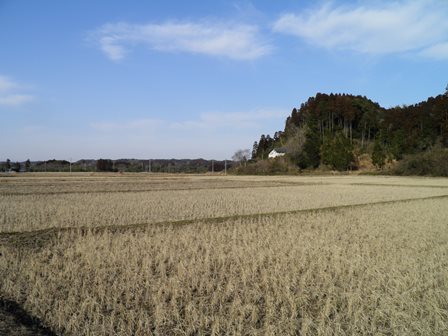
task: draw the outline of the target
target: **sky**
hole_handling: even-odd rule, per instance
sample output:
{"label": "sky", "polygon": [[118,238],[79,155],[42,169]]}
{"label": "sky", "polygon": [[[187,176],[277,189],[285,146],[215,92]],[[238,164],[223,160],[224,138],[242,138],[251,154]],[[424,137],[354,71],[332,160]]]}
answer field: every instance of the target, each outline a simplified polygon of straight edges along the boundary
{"label": "sky", "polygon": [[108,158],[186,158],[229,159],[237,149],[250,149],[261,134],[270,134],[283,129],[286,117],[315,93],[346,93],[365,96],[385,107],[415,103],[444,92],[448,82],[448,4],[446,0],[409,1],[304,1],[300,0],[266,1],[190,1],[178,0],[116,1],[0,0],[0,161],[63,159],[68,160]]}

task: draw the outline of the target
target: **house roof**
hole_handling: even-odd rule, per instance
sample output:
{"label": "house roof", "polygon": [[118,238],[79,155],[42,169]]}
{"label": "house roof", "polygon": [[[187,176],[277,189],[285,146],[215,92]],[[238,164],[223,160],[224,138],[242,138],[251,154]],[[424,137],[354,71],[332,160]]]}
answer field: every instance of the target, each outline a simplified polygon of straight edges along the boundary
{"label": "house roof", "polygon": [[278,148],[274,148],[274,150],[278,153],[287,153],[287,149],[284,147],[280,147]]}

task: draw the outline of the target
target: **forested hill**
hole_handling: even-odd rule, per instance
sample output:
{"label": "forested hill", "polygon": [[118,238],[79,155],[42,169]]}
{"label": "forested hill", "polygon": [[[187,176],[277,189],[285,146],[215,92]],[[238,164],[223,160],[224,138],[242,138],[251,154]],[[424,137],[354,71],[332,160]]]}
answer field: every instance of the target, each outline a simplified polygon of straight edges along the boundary
{"label": "forested hill", "polygon": [[275,148],[283,147],[292,161],[302,168],[314,168],[323,163],[339,170],[346,169],[356,164],[356,159],[362,154],[369,154],[374,164],[380,167],[389,161],[402,159],[404,155],[427,151],[435,147],[440,148],[448,148],[448,92],[411,106],[399,106],[387,109],[365,97],[342,94],[325,94],[319,93],[314,97],[310,98],[298,108],[294,108],[286,121],[284,130],[276,132],[273,137],[269,135],[262,135],[259,141],[254,143],[252,154],[254,160],[266,159],[270,151]]}

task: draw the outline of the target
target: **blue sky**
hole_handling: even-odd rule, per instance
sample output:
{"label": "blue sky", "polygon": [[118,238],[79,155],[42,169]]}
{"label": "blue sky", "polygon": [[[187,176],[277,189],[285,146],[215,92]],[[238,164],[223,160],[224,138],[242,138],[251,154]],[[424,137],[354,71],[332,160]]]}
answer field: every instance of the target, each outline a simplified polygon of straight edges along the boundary
{"label": "blue sky", "polygon": [[0,159],[25,160],[99,158],[230,158],[236,150],[250,147],[262,135],[283,129],[285,119],[294,108],[318,92],[350,93],[364,95],[386,107],[414,103],[444,92],[448,79],[448,5],[445,0],[411,1],[179,1],[48,1],[0,0]]}

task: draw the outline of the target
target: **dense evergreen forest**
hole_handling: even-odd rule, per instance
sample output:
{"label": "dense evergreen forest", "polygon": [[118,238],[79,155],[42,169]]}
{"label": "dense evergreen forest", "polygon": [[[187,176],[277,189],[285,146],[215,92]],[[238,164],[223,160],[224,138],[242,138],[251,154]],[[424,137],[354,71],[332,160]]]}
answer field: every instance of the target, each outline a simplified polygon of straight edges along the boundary
{"label": "dense evergreen forest", "polygon": [[272,149],[283,148],[290,163],[304,169],[325,166],[338,170],[358,169],[360,157],[368,157],[376,167],[381,168],[385,165],[418,155],[430,152],[445,153],[448,146],[448,92],[411,106],[399,106],[387,109],[365,97],[345,94],[319,94],[310,98],[298,108],[294,108],[286,121],[284,130],[276,132],[273,136],[263,134],[253,145],[252,159],[259,162],[265,160]]}

